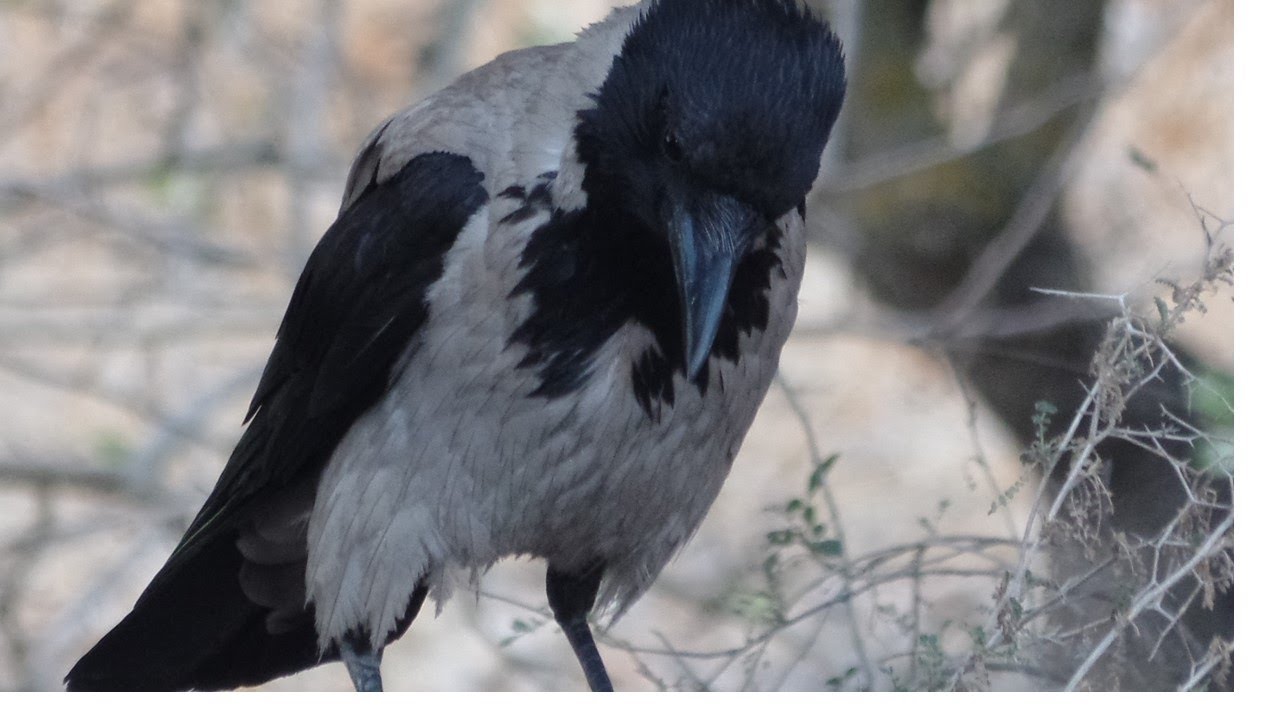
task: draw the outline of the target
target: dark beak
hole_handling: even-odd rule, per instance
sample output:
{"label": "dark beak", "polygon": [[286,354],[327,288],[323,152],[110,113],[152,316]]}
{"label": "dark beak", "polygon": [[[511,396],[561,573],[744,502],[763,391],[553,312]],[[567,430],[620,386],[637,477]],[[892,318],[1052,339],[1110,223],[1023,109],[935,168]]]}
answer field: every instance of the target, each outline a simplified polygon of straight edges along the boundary
{"label": "dark beak", "polygon": [[683,313],[684,344],[687,378],[695,377],[708,359],[725,307],[728,294],[737,266],[754,237],[762,227],[761,215],[731,196],[709,193],[691,197],[685,204],[677,204],[669,220],[669,233]]}

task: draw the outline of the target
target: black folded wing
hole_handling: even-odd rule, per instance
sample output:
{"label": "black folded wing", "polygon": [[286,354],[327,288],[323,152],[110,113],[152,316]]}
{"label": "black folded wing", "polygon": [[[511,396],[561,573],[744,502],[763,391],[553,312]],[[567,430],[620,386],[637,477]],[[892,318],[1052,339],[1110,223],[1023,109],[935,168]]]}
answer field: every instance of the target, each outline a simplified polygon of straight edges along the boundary
{"label": "black folded wing", "polygon": [[[304,595],[297,556],[273,573],[247,562],[236,541],[260,508],[285,498],[310,497],[329,456],[354,422],[381,399],[394,381],[393,367],[430,317],[426,293],[443,272],[445,256],[470,217],[488,201],[480,172],[462,155],[436,152],[417,156],[391,178],[371,185],[355,198],[320,241],[301,274],[249,411],[248,425],[211,494],[167,562],[141,596],[133,611],[78,662],[67,677],[68,689],[210,689],[255,684],[317,664],[328,649],[317,647],[309,609],[301,606]],[[288,598],[296,607],[264,607],[263,597]],[[299,617],[280,619],[284,610],[296,610]],[[287,583],[287,587],[264,588],[262,583]]]}

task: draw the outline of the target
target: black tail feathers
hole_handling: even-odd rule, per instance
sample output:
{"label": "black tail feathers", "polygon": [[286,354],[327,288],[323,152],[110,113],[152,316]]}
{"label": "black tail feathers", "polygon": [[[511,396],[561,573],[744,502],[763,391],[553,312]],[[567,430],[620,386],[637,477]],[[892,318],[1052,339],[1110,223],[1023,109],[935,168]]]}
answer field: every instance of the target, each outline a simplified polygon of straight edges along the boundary
{"label": "black tail feathers", "polygon": [[[313,608],[305,603],[302,567],[262,566],[246,559],[238,547],[234,531],[210,538],[200,548],[171,561],[144,592],[132,611],[72,667],[65,680],[69,691],[145,691],[222,690],[256,685],[338,659],[337,647],[319,648]],[[402,620],[384,644],[392,643],[407,630],[423,604],[428,586],[423,582],[410,599]]]}
{"label": "black tail feathers", "polygon": [[145,591],[133,610],[74,666],[66,677],[68,691],[143,691],[216,690],[255,685],[335,659],[336,654],[319,650],[310,608],[282,627],[279,621],[267,622],[272,610],[254,603],[245,593],[239,578],[245,560],[237,549],[231,533],[210,540],[204,547],[182,560],[180,567],[166,567]]}

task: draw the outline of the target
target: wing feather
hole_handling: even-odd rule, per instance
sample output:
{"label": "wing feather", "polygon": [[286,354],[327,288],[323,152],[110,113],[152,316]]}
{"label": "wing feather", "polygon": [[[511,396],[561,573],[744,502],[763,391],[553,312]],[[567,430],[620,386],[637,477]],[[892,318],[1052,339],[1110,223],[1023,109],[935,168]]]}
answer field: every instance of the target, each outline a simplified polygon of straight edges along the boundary
{"label": "wing feather", "polygon": [[445,255],[470,217],[488,201],[482,175],[466,157],[440,152],[418,155],[390,179],[365,189],[344,211],[315,248],[302,273],[281,324],[276,343],[250,405],[248,425],[211,494],[168,562],[176,563],[207,536],[239,523],[254,498],[299,483],[315,483],[320,469],[350,426],[386,392],[394,365],[429,316],[426,290],[442,274]]}

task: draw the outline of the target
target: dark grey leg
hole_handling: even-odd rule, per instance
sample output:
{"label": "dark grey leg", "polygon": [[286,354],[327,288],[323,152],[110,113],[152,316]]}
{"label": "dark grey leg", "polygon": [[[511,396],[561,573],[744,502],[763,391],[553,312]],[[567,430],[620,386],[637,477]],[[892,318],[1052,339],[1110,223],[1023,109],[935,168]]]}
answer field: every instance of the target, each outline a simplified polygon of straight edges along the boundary
{"label": "dark grey leg", "polygon": [[345,639],[339,643],[340,656],[347,669],[357,692],[379,692],[383,691],[380,669],[382,653],[381,649],[375,652],[370,649],[370,645],[367,641],[362,642]]}
{"label": "dark grey leg", "polygon": [[547,592],[549,603],[555,618],[567,637],[577,657],[592,691],[613,691],[612,684],[597,649],[587,622],[587,616],[595,604],[596,596],[605,566],[601,561],[582,571],[565,573],[549,565],[547,575]]}

